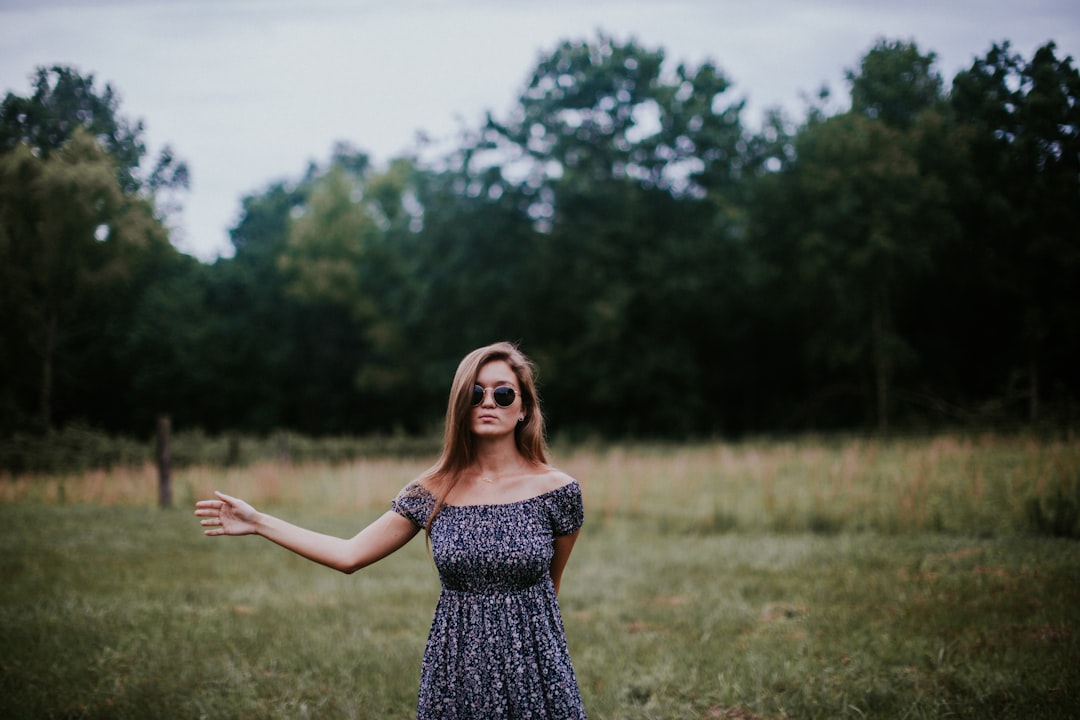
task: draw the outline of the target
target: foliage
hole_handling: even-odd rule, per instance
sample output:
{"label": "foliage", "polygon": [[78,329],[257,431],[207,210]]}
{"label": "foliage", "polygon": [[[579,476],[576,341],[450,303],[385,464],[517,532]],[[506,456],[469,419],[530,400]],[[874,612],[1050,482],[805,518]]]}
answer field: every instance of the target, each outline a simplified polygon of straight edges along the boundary
{"label": "foliage", "polygon": [[119,112],[120,96],[110,84],[98,91],[93,75],[82,75],[74,67],[57,65],[49,68],[38,67],[33,76],[33,93],[26,98],[9,92],[0,106],[0,150],[10,152],[21,144],[36,149],[43,158],[65,146],[80,129],[93,136],[115,163],[118,182],[122,191],[129,194],[142,190],[150,192],[169,187],[187,188],[189,173],[186,163],[178,159],[170,146],[164,146],[150,171],[140,168],[146,152],[143,122],[126,119]]}
{"label": "foliage", "polygon": [[4,315],[17,364],[24,361],[20,353],[31,352],[38,357],[40,372],[37,418],[40,427],[49,427],[52,421],[54,373],[59,354],[78,350],[76,344],[94,321],[94,314],[109,302],[109,294],[131,282],[138,262],[151,244],[164,242],[164,233],[145,200],[125,194],[115,178],[113,162],[88,133],[78,128],[68,142],[44,159],[27,145],[19,145],[11,152],[0,156],[0,265],[4,288]]}
{"label": "foliage", "polygon": [[0,355],[10,369],[0,383],[0,401],[6,410],[0,433],[7,434],[29,427],[42,432],[72,419],[92,419],[95,424],[113,425],[116,398],[128,394],[128,375],[114,360],[141,291],[176,253],[168,244],[162,214],[156,206],[155,191],[187,187],[188,168],[166,146],[154,167],[145,173],[140,166],[146,152],[141,121],[132,123],[119,113],[119,97],[109,84],[99,92],[92,76],[83,76],[70,66],[36,70],[33,95],[24,98],[8,92],[0,109],[0,316],[3,320],[3,346]]}
{"label": "foliage", "polygon": [[883,39],[878,41],[870,51],[862,58],[858,72],[847,70],[846,77],[851,86],[851,111],[879,121],[890,127],[905,130],[913,127],[923,111],[941,106],[944,100],[942,78],[933,67],[937,57],[934,53],[922,54],[914,42],[888,41]]}
{"label": "foliage", "polygon": [[[738,345],[730,320],[742,299],[740,273],[744,250],[739,241],[738,182],[746,159],[739,101],[727,102],[728,80],[709,62],[695,69],[680,64],[669,76],[662,73],[663,53],[600,35],[594,43],[564,43],[538,65],[519,101],[520,109],[505,124],[491,121],[479,144],[527,160],[528,170],[514,186],[515,195],[527,198],[526,212],[538,236],[531,240],[529,265],[541,260],[545,273],[524,276],[540,286],[531,296],[533,313],[543,313],[547,322],[533,320],[531,344],[542,359],[556,421],[562,428],[578,432],[683,434],[724,428],[725,410],[719,400],[730,385],[710,373],[716,356]],[[506,184],[511,161],[497,177]]]}
{"label": "foliage", "polygon": [[39,69],[29,98],[8,94],[0,114],[0,363],[0,436],[40,434],[75,423],[136,437],[147,435],[159,414],[170,414],[177,428],[264,436],[436,436],[457,359],[474,347],[501,339],[517,340],[539,363],[542,395],[554,437],[688,438],[871,428],[883,433],[949,427],[1071,431],[1076,421],[1080,359],[1080,256],[1075,228],[1080,226],[1080,74],[1049,42],[1026,60],[999,43],[947,84],[935,68],[936,56],[910,41],[878,40],[848,72],[850,108],[836,113],[821,101],[796,120],[774,110],[753,130],[719,63],[671,63],[662,49],[600,33],[590,39],[562,42],[538,59],[509,110],[463,132],[443,157],[399,157],[380,167],[347,142],[332,147],[329,160],[243,197],[231,236],[235,255],[206,265],[180,254],[166,243],[160,192],[184,186],[187,170],[171,152],[147,171],[142,124],[121,117],[117,92],[70,68]]}
{"label": "foliage", "polygon": [[[245,467],[262,463],[344,463],[371,456],[410,457],[431,455],[437,451],[440,438],[408,435],[324,436],[315,437],[283,432],[260,435],[243,435],[236,433],[210,435],[197,427],[173,433],[170,438],[170,466],[175,469],[194,467]],[[0,440],[0,468],[8,474],[7,481],[28,477],[31,484],[45,483],[47,479],[120,468],[136,470],[156,464],[158,439],[147,434],[138,439],[108,434],[77,423],[44,434],[20,433]]]}
{"label": "foliage", "polygon": [[1024,386],[1028,418],[1037,419],[1043,411],[1039,401],[1047,385],[1072,382],[1080,339],[1077,332],[1080,295],[1075,291],[1080,273],[1080,250],[1076,232],[1080,190],[1080,74],[1069,58],[1057,58],[1053,42],[1039,48],[1029,62],[1011,53],[1007,42],[992,49],[956,78],[952,101],[957,117],[972,130],[971,159],[973,170],[984,179],[977,196],[967,199],[962,218],[982,244],[978,273],[988,304],[1002,313],[998,329],[1004,342],[999,345],[1009,376]]}

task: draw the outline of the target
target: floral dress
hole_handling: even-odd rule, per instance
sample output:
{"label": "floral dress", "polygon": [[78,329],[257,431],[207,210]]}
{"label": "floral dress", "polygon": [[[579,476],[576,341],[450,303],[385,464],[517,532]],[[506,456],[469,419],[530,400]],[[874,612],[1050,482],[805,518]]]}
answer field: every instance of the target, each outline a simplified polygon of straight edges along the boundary
{"label": "floral dress", "polygon": [[[458,506],[444,504],[431,527],[431,548],[442,586],[423,659],[417,714],[418,720],[581,720],[585,714],[567,647],[561,615],[549,571],[556,536],[571,534],[583,524],[583,506],[579,484],[573,482],[541,495],[514,503]],[[437,501],[425,487],[413,482],[392,503],[393,510],[423,528]]]}

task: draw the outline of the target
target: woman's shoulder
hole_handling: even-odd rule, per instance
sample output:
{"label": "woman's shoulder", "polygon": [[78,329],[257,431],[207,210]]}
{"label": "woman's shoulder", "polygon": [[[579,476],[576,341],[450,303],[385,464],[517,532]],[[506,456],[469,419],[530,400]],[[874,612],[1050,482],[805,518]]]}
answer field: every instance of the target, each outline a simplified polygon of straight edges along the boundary
{"label": "woman's shoulder", "polygon": [[409,482],[398,492],[397,498],[408,497],[434,497],[435,495],[422,478],[418,478]]}
{"label": "woman's shoulder", "polygon": [[554,467],[550,466],[545,466],[535,477],[536,486],[539,494],[546,494],[564,488],[571,488],[577,486],[577,480],[565,472]]}
{"label": "woman's shoulder", "polygon": [[424,485],[418,481],[413,481],[401,489],[391,503],[391,509],[398,514],[410,520],[419,527],[424,527],[435,506],[435,495]]}
{"label": "woman's shoulder", "polygon": [[552,468],[543,474],[542,481],[546,489],[540,496],[551,520],[553,530],[556,536],[572,534],[582,526],[584,519],[584,509],[581,491],[576,479],[562,471]]}

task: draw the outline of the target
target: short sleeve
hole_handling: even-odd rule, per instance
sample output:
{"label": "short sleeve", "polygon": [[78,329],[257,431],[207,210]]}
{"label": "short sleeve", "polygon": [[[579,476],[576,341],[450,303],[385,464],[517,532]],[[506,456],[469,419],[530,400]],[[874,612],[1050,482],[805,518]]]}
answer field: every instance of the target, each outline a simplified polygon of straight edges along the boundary
{"label": "short sleeve", "polygon": [[558,536],[571,534],[576,531],[584,524],[584,507],[580,487],[576,481],[573,481],[547,494],[545,500],[554,535]]}
{"label": "short sleeve", "polygon": [[422,485],[414,482],[403,488],[391,503],[391,509],[396,513],[406,518],[418,527],[425,528],[436,503],[434,495]]}

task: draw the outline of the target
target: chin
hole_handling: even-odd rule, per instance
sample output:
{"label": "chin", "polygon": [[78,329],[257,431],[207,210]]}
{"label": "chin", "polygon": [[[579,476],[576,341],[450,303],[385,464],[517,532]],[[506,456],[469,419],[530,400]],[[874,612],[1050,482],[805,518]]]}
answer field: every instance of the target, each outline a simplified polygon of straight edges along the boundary
{"label": "chin", "polygon": [[481,437],[498,437],[513,434],[513,428],[507,428],[502,426],[488,425],[474,425],[472,429],[474,435]]}

